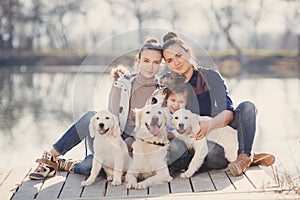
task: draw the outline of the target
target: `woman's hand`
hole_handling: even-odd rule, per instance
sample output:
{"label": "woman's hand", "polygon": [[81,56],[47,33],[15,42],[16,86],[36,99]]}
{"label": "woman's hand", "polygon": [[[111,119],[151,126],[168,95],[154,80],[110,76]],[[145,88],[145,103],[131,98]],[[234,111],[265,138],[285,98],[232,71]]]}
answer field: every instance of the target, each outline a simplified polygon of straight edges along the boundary
{"label": "woman's hand", "polygon": [[133,148],[132,150],[132,145],[135,140],[133,137],[130,136],[128,137],[124,140],[127,146],[129,152],[132,152]]}
{"label": "woman's hand", "polygon": [[227,125],[228,125],[229,122],[233,120],[234,116],[232,111],[226,110],[223,111],[213,118],[209,119],[211,120],[204,121],[200,121],[200,128],[201,128],[199,132],[194,138],[197,140],[201,139],[207,135],[209,131],[213,130],[214,129],[223,127]]}
{"label": "woman's hand", "polygon": [[200,124],[201,129],[200,130],[194,137],[196,140],[199,140],[206,136],[209,131],[210,121],[210,120],[208,121],[201,121],[199,122]]}

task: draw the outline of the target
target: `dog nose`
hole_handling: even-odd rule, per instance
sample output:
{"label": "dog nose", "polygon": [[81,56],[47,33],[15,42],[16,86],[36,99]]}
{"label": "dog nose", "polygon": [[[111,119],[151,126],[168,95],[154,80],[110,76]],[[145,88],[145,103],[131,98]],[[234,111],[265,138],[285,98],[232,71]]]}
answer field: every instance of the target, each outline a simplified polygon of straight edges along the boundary
{"label": "dog nose", "polygon": [[184,124],[182,123],[180,123],[178,124],[179,128],[183,129],[184,128]]}
{"label": "dog nose", "polygon": [[104,128],[104,123],[99,123],[99,127],[102,128]]}
{"label": "dog nose", "polygon": [[151,125],[157,124],[159,119],[158,118],[157,116],[153,116],[151,119]]}

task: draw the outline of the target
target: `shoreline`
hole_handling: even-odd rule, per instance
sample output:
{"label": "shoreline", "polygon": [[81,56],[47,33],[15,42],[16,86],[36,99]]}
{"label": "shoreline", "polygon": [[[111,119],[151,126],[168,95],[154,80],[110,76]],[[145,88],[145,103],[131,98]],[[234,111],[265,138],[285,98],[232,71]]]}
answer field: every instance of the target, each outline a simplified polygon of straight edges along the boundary
{"label": "shoreline", "polygon": [[[0,72],[3,73],[77,73],[92,74],[99,73],[99,74],[106,73],[104,74],[110,73],[113,66],[89,65],[60,65],[50,66],[52,65],[46,66],[30,66],[23,65],[19,66],[0,66]],[[274,72],[270,71],[258,72],[254,71],[250,72],[244,69],[238,73],[232,71],[236,69],[231,69],[231,67],[223,68],[225,67],[219,67],[218,71],[221,73],[224,78],[235,78],[239,79],[248,78],[300,78],[300,70],[294,69],[290,69],[287,67],[284,69],[289,72],[287,73]],[[130,68],[129,66],[126,67]],[[268,67],[271,68],[272,66]]]}

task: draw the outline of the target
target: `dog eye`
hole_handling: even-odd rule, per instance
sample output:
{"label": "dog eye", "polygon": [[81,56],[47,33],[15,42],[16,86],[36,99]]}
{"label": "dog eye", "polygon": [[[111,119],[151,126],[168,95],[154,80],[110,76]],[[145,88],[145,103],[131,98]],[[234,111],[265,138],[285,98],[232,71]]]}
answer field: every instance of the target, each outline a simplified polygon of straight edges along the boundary
{"label": "dog eye", "polygon": [[188,119],[187,115],[184,119]]}
{"label": "dog eye", "polygon": [[109,120],[109,117],[104,118],[107,120]]}
{"label": "dog eye", "polygon": [[146,114],[150,114],[150,111],[146,111]]}
{"label": "dog eye", "polygon": [[177,116],[174,117],[177,121],[178,117]]}
{"label": "dog eye", "polygon": [[162,114],[162,112],[160,111],[158,111],[158,114]]}
{"label": "dog eye", "polygon": [[99,120],[99,117],[96,117],[97,120]]}

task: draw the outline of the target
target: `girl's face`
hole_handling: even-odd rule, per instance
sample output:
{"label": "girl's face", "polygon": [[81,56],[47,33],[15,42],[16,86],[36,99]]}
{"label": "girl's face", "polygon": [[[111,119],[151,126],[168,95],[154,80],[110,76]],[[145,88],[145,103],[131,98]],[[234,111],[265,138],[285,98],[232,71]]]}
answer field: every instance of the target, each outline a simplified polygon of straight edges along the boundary
{"label": "girl's face", "polygon": [[162,55],[160,51],[145,49],[141,52],[141,56],[137,63],[139,67],[140,74],[147,78],[154,78],[157,73],[158,73],[162,59]]}
{"label": "girl's face", "polygon": [[167,101],[167,106],[170,112],[173,114],[173,113],[181,108],[184,108],[186,105],[187,93],[185,92],[181,93],[171,93],[168,98]]}
{"label": "girl's face", "polygon": [[193,72],[193,67],[189,62],[190,56],[191,58],[190,52],[182,48],[179,44],[175,43],[171,45],[168,48],[163,51],[163,55],[166,63],[171,70],[179,74],[184,76],[188,79],[190,78]]}

